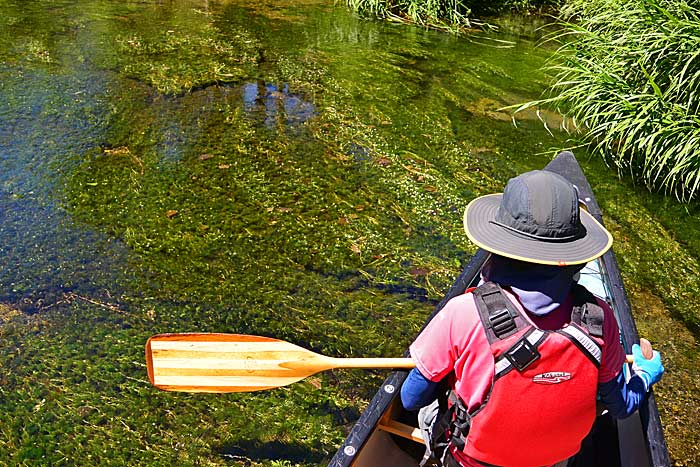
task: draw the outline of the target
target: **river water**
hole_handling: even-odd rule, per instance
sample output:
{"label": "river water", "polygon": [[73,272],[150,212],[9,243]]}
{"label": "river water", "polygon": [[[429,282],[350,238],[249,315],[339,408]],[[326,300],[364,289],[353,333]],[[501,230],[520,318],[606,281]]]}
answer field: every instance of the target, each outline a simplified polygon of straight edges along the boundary
{"label": "river water", "polygon": [[[399,356],[474,249],[462,234],[461,212],[474,196],[499,191],[509,176],[544,165],[558,150],[572,146],[556,115],[512,114],[503,108],[538,97],[546,86],[545,64],[553,49],[540,44],[537,19],[502,18],[500,32],[475,32],[462,37],[363,19],[328,1],[174,1],[0,0],[0,307],[0,432],[0,465],[323,465],[331,456],[383,377],[380,371],[331,371],[282,389],[251,394],[193,395],[158,392],[147,383],[142,347],[149,335],[164,332],[203,331],[259,334],[284,339],[332,356]],[[679,465],[694,465],[699,453],[679,446],[697,445],[698,433],[687,422],[697,415],[697,343],[698,207],[651,194],[623,179],[582,149],[576,149],[613,233],[641,331],[659,341],[676,371],[659,390],[667,436]]]}

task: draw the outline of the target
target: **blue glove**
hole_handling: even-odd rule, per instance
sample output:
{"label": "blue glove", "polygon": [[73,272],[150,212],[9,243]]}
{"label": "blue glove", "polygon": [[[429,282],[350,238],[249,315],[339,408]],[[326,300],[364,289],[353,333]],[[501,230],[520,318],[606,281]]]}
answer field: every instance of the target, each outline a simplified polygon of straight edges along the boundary
{"label": "blue glove", "polygon": [[649,390],[651,386],[660,380],[664,372],[664,368],[662,363],[660,353],[657,351],[653,351],[652,359],[647,359],[643,356],[641,348],[638,344],[633,344],[632,349],[634,362],[632,367],[634,372],[644,380],[647,391]]}

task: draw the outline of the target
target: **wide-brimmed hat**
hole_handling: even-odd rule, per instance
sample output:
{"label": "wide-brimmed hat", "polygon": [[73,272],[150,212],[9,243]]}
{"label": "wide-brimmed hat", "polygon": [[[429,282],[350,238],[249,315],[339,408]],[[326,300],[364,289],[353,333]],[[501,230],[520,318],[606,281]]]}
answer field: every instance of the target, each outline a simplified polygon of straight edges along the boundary
{"label": "wide-brimmed hat", "polygon": [[609,232],[587,212],[579,207],[578,193],[575,187],[560,175],[544,170],[535,170],[510,179],[502,194],[495,194],[479,197],[470,202],[464,213],[464,225],[467,236],[476,245],[495,254],[527,262],[560,266],[586,263],[604,254],[612,244],[612,238]]}

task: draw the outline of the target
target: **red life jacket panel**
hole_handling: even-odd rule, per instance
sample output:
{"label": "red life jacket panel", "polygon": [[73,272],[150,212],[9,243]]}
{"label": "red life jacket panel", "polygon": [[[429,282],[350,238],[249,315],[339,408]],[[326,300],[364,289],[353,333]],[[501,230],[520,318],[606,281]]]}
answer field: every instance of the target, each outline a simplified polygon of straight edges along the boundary
{"label": "red life jacket panel", "polygon": [[[596,415],[596,396],[602,341],[591,336],[585,327],[575,322],[583,309],[597,307],[602,318],[602,311],[590,294],[585,306],[575,306],[572,323],[557,331],[540,330],[529,322],[494,283],[489,283],[474,291],[476,303],[490,343],[496,366],[493,385],[485,403],[469,415],[469,429],[464,445],[464,452],[470,457],[489,464],[512,467],[536,467],[550,465],[570,457],[579,451],[581,442],[591,429]],[[602,329],[602,321],[597,324]],[[582,296],[580,291],[574,295]]]}

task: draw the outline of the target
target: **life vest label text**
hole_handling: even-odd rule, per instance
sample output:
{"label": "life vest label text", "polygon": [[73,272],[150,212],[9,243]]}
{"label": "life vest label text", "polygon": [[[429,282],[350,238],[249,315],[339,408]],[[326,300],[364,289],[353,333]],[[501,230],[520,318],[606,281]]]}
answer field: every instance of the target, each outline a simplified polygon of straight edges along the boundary
{"label": "life vest label text", "polygon": [[572,374],[568,372],[549,372],[536,375],[532,378],[532,382],[539,384],[558,384],[569,380],[572,378]]}

